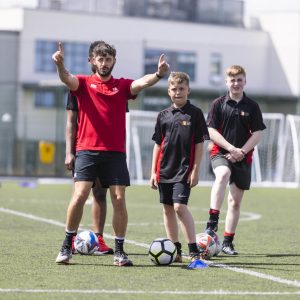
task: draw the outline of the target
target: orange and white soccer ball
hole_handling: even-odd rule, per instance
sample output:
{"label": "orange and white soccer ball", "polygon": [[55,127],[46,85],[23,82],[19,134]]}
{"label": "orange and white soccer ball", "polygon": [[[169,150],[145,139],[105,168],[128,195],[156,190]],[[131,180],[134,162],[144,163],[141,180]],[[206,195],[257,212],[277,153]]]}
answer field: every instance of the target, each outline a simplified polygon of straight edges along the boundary
{"label": "orange and white soccer ball", "polygon": [[214,256],[216,251],[217,245],[214,238],[207,233],[201,233],[196,235],[196,240],[197,246],[198,248],[201,253],[201,257],[204,259],[209,259],[213,256]]}

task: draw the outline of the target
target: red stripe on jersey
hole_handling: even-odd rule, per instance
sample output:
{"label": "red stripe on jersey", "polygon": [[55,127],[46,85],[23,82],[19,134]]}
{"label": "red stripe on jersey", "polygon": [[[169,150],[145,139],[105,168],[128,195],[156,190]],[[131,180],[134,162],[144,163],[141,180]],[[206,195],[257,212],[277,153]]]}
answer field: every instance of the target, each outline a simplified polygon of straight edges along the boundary
{"label": "red stripe on jersey", "polygon": [[164,142],[165,142],[164,136],[162,136],[162,142],[160,146],[160,151],[157,163],[156,174],[157,174],[156,179],[157,177],[157,182],[161,181],[160,180],[160,175],[161,163],[163,155]]}

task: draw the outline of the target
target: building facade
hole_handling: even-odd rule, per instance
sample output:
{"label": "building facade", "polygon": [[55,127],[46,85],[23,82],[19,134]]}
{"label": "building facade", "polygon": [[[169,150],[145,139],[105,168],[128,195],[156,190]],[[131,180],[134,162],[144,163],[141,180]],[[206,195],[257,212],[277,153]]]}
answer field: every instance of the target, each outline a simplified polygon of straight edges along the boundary
{"label": "building facade", "polygon": [[[173,71],[186,71],[191,76],[191,99],[206,112],[212,100],[225,91],[224,82],[224,69],[233,64],[239,64],[244,66],[247,72],[247,93],[259,101],[264,112],[278,112],[291,113],[297,110],[297,96],[282,65],[270,35],[267,31],[246,29],[238,20],[235,24],[211,24],[206,21],[200,22],[196,14],[194,22],[177,21],[167,17],[144,15],[132,16],[127,5],[137,3],[133,1],[112,1],[115,6],[106,7],[106,12],[92,11],[94,1],[76,1],[77,7],[69,6],[72,1],[41,1],[39,9],[0,9],[0,41],[1,45],[0,96],[1,136],[0,175],[37,176],[67,176],[64,164],[65,103],[67,91],[59,81],[51,56],[56,51],[59,40],[65,45],[65,63],[72,73],[88,74],[90,70],[87,60],[88,47],[91,41],[104,40],[114,45],[117,50],[117,61],[113,74],[116,77],[139,78],[145,74],[156,70],[159,54],[165,53]],[[170,104],[167,94],[166,78],[143,93],[130,105],[130,109],[158,110]],[[55,144],[55,149],[47,148],[51,163],[41,163],[41,155],[45,143]],[[151,1],[159,5],[161,1]],[[80,5],[86,4],[84,10]]]}

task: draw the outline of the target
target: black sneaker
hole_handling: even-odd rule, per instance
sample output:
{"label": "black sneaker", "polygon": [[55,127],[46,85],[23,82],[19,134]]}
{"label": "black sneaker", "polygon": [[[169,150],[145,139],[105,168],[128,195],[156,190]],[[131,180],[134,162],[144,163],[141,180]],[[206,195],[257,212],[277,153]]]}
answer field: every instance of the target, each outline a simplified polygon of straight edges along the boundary
{"label": "black sneaker", "polygon": [[238,252],[234,249],[234,245],[232,243],[230,244],[223,244],[222,247],[222,252],[228,255],[238,255]]}
{"label": "black sneaker", "polygon": [[183,259],[182,261],[182,249],[181,251],[182,246],[180,242],[176,242],[175,244],[177,252],[176,256],[174,260],[175,263],[182,263]]}
{"label": "black sneaker", "polygon": [[114,258],[114,265],[117,266],[121,267],[124,266],[133,266],[133,264],[131,260],[130,260],[125,252],[116,252]]}
{"label": "black sneaker", "polygon": [[218,222],[216,221],[211,221],[211,220],[207,222],[206,230],[204,231],[210,230],[216,232],[217,232],[218,228]]}
{"label": "black sneaker", "polygon": [[70,264],[69,263],[69,261],[72,257],[72,251],[71,247],[67,246],[68,245],[63,245],[56,259],[56,263]]}
{"label": "black sneaker", "polygon": [[196,260],[200,260],[200,253],[198,252],[191,252],[189,255],[191,262],[194,262]]}
{"label": "black sneaker", "polygon": [[183,259],[182,261],[182,251],[180,250],[178,251],[177,249],[177,253],[176,256],[174,260],[175,263],[182,263]]}

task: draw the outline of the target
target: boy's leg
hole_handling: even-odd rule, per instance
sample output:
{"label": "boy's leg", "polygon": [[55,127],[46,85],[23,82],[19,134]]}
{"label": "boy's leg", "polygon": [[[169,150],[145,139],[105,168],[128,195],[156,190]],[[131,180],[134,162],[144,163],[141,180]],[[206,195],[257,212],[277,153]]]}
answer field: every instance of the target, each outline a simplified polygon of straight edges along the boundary
{"label": "boy's leg", "polygon": [[238,188],[235,183],[230,184],[230,185],[228,197],[228,207],[225,224],[225,231],[224,235],[222,251],[227,254],[231,255],[235,255],[239,254],[235,250],[233,245],[233,241],[240,215],[240,208],[244,192],[245,191]]}
{"label": "boy's leg", "polygon": [[176,242],[178,242],[178,227],[177,218],[174,209],[173,205],[163,204],[163,214],[164,224],[166,232],[168,238],[175,243]]}
{"label": "boy's leg", "polygon": [[173,184],[167,184],[163,183],[158,185],[160,197],[160,203],[163,204],[163,216],[165,229],[167,236],[175,245],[177,250],[177,254],[174,262],[182,262],[182,249],[181,251],[182,246],[180,242],[179,243],[178,230],[178,224],[176,214],[174,210],[173,199],[172,200],[173,188]]}
{"label": "boy's leg", "polygon": [[187,205],[178,203],[174,203],[174,209],[181,223],[181,227],[186,240],[189,244],[192,243],[196,243],[196,237],[194,220],[192,216],[192,215],[188,209]]}
{"label": "boy's leg", "polygon": [[215,180],[212,187],[211,192],[210,208],[209,215],[210,213],[209,219],[206,226],[206,230],[212,230],[216,232],[218,229],[218,223],[220,210],[223,202],[226,190],[227,185],[230,178],[231,172],[228,166],[224,165],[220,165],[214,168]]}

